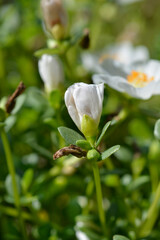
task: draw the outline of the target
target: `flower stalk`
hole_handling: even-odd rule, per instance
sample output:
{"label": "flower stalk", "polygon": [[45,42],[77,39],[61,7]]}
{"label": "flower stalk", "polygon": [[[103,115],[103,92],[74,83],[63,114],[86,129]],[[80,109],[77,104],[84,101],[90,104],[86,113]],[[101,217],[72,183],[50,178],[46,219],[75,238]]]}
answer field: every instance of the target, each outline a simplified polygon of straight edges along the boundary
{"label": "flower stalk", "polygon": [[24,240],[28,240],[24,222],[23,220],[21,208],[20,201],[16,179],[16,175],[14,166],[13,162],[12,155],[9,144],[7,136],[3,128],[1,131],[1,137],[3,144],[6,157],[7,164],[9,172],[11,176],[12,182],[13,191],[14,195],[14,199],[15,205],[17,209],[19,221],[20,227],[23,237]]}
{"label": "flower stalk", "polygon": [[101,187],[100,176],[98,167],[97,162],[94,161],[92,164],[92,166],[94,177],[95,184],[96,190],[97,199],[98,207],[99,217],[102,227],[104,234],[106,233],[106,223],[104,210],[103,206],[102,191]]}
{"label": "flower stalk", "polygon": [[105,215],[103,205],[102,191],[101,186],[100,176],[98,167],[97,162],[101,157],[100,153],[95,149],[92,149],[88,151],[87,156],[87,158],[90,162],[91,160],[93,172],[95,184],[96,189],[97,201],[98,207],[99,217],[102,227],[105,236],[106,230],[106,226]]}
{"label": "flower stalk", "polygon": [[148,211],[147,217],[145,221],[141,227],[140,232],[139,230],[139,235],[140,237],[144,237],[150,234],[158,216],[158,212],[160,196],[160,182],[159,182],[155,195],[155,197]]}

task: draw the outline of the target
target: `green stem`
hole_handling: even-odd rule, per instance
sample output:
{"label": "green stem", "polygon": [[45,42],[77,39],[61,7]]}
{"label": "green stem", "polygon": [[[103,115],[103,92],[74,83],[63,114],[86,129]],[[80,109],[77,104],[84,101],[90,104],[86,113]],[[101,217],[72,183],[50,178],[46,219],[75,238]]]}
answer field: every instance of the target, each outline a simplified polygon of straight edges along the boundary
{"label": "green stem", "polygon": [[9,172],[11,176],[12,181],[12,185],[14,194],[14,200],[16,208],[17,208],[19,220],[21,230],[23,235],[23,239],[26,240],[27,240],[27,236],[26,231],[24,224],[24,223],[21,212],[20,198],[19,196],[17,184],[16,179],[16,175],[14,166],[11,152],[7,136],[4,130],[1,130],[1,136],[5,152],[6,156],[6,159],[8,167]]}
{"label": "green stem", "polygon": [[160,181],[156,191],[154,200],[151,205],[148,211],[147,218],[141,227],[140,232],[139,230],[139,235],[140,237],[144,237],[150,234],[158,216],[158,212],[160,197]]}
{"label": "green stem", "polygon": [[92,166],[93,168],[94,177],[96,189],[97,200],[98,206],[99,216],[100,220],[103,230],[104,234],[106,234],[106,226],[105,215],[103,207],[102,194],[101,184],[100,180],[100,176],[98,167],[97,162],[93,162]]}

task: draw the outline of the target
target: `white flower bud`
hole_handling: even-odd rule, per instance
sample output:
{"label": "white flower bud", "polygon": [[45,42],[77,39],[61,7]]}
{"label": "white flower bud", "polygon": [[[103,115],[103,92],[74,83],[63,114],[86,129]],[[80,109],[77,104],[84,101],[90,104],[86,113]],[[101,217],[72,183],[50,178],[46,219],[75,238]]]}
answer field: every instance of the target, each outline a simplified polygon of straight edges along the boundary
{"label": "white flower bud", "polygon": [[46,91],[49,92],[60,87],[64,80],[64,74],[62,64],[60,60],[57,56],[55,56],[44,54],[41,58],[38,63],[39,72],[42,79],[45,85]]}
{"label": "white flower bud", "polygon": [[64,36],[65,30],[67,23],[67,15],[65,10],[62,4],[62,1],[60,0],[41,0],[41,4],[43,15],[44,20],[47,30],[51,32],[53,35],[55,39],[60,39]]}
{"label": "white flower bud", "polygon": [[65,103],[67,107],[69,113],[72,119],[78,127],[86,137],[91,137],[96,135],[97,130],[99,123],[102,111],[103,96],[104,86],[103,84],[97,84],[99,85],[94,84],[76,83],[68,88],[65,94]]}

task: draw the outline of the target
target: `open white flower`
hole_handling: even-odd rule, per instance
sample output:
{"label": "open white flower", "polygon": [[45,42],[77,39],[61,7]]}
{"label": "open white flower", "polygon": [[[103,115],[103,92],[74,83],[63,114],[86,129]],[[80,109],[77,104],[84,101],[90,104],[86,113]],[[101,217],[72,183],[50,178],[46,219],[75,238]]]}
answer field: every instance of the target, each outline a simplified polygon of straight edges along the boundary
{"label": "open white flower", "polygon": [[102,110],[103,96],[104,85],[102,84],[97,84],[99,85],[94,84],[76,83],[75,84],[69,87],[65,93],[65,103],[67,107],[69,113],[72,119],[80,130],[86,137],[90,137],[95,136],[97,130],[101,115]]}
{"label": "open white flower", "polygon": [[95,74],[93,77],[93,82],[96,83],[101,83],[101,82],[105,83],[111,87],[112,88],[120,92],[124,92],[129,94],[131,96],[137,98],[144,99],[148,99],[153,95],[160,94],[160,62],[155,60],[151,60],[149,61],[145,64],[140,64],[129,66],[124,68],[123,66],[117,66],[111,61],[108,60],[103,62],[102,66],[102,74]]}
{"label": "open white flower", "polygon": [[64,80],[64,75],[63,68],[62,64],[60,60],[57,56],[55,56],[44,54],[38,62],[38,67],[40,75],[45,85],[46,90],[49,92],[55,89],[59,88],[59,87]]}
{"label": "open white flower", "polygon": [[114,64],[118,65],[119,64],[130,65],[136,62],[144,62],[148,60],[149,58],[149,53],[146,47],[142,46],[139,46],[135,47],[130,43],[132,42],[125,42],[117,44],[108,47],[103,50],[103,52],[98,52],[94,54],[88,53],[84,53],[82,56],[82,61],[84,66],[87,70],[99,73],[101,72],[101,65],[105,60],[109,59],[113,60]]}

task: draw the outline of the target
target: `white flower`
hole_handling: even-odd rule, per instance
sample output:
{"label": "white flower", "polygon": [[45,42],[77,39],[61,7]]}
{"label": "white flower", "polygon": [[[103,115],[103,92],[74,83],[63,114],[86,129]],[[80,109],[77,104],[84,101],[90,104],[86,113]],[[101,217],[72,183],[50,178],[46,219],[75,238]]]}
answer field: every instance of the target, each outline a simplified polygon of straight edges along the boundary
{"label": "white flower", "polygon": [[118,65],[119,64],[130,65],[136,62],[143,62],[148,60],[149,59],[149,55],[148,51],[146,47],[142,46],[133,47],[133,45],[129,42],[125,42],[121,43],[114,45],[108,47],[103,50],[103,53],[98,52],[94,54],[88,53],[83,54],[82,56],[82,60],[84,67],[90,71],[96,72],[99,73],[101,72],[101,65],[105,60],[109,59],[113,60],[114,64]]}
{"label": "white flower", "polygon": [[49,92],[55,89],[59,88],[60,84],[63,83],[64,79],[64,74],[62,64],[60,60],[57,56],[55,56],[44,54],[38,62],[38,66],[40,75],[45,85],[46,90]]}
{"label": "white flower", "polygon": [[94,83],[98,83],[102,82],[107,84],[108,85],[112,88],[120,92],[125,92],[129,94],[131,96],[137,98],[144,99],[148,99],[153,95],[160,94],[160,62],[155,60],[151,60],[144,64],[138,64],[126,67],[122,66],[117,66],[111,61],[108,60],[103,62],[102,66],[102,74],[95,74],[93,77],[93,81]]}
{"label": "white flower", "polygon": [[59,24],[65,26],[67,22],[67,15],[65,10],[62,4],[62,1],[60,0],[41,0],[41,5],[44,19],[47,29],[50,30],[57,24]]}
{"label": "white flower", "polygon": [[90,137],[96,133],[100,119],[102,110],[103,96],[104,85],[102,84],[97,84],[99,85],[94,84],[76,83],[74,85],[70,86],[67,90],[65,94],[65,103],[67,107],[69,113],[72,119],[85,136]]}

